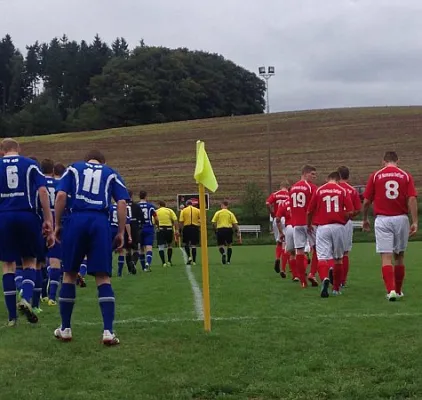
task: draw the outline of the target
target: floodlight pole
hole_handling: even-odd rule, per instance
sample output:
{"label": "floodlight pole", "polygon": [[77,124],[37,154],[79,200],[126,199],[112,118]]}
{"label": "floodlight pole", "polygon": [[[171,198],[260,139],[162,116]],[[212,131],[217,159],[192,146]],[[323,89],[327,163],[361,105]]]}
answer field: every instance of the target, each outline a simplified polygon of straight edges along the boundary
{"label": "floodlight pole", "polygon": [[266,113],[268,114],[266,118],[266,127],[267,143],[268,147],[267,151],[268,165],[268,191],[270,195],[272,192],[272,169],[271,148],[271,144],[272,146],[271,140],[270,125],[269,116],[270,112],[269,89],[269,79],[275,75],[275,71],[274,67],[269,67],[268,69],[265,67],[261,67],[259,70],[259,75],[265,80],[266,84]]}

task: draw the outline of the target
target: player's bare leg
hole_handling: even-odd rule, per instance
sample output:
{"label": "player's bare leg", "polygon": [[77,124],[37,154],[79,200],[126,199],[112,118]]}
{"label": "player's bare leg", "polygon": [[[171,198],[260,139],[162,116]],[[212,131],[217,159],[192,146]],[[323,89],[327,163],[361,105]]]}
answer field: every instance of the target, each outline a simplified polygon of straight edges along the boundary
{"label": "player's bare leg", "polygon": [[404,256],[404,252],[400,252],[399,254],[394,254],[395,264],[394,269],[395,283],[395,287],[397,295],[398,298],[402,298],[404,295],[402,289],[403,281],[404,283],[405,273]]}
{"label": "player's bare leg", "polygon": [[15,280],[16,262],[4,262],[3,265],[3,287],[5,302],[8,312],[8,321],[6,326],[11,327],[16,326],[17,317],[16,298],[16,285]]}
{"label": "player's bare leg", "polygon": [[58,304],[56,300],[57,296],[57,291],[59,287],[60,283],[61,269],[61,261],[56,258],[50,258],[49,280],[48,289],[48,306],[54,306]]}
{"label": "player's bare leg", "polygon": [[22,298],[18,304],[18,308],[19,312],[27,318],[28,322],[33,323],[38,323],[38,317],[34,312],[32,307],[31,302],[33,298],[34,290],[36,275],[36,258],[27,258],[22,260],[23,268],[22,294]]}
{"label": "player's bare leg", "polygon": [[54,336],[58,339],[62,341],[72,341],[71,319],[75,302],[76,296],[76,285],[78,277],[78,272],[64,272],[62,285],[60,290],[59,299],[59,303],[61,319],[61,326],[54,331]]}
{"label": "player's bare leg", "polygon": [[387,292],[387,299],[390,301],[396,301],[397,297],[395,282],[395,276],[393,264],[393,253],[381,253],[382,268],[382,272],[383,278]]}
{"label": "player's bare leg", "polygon": [[98,290],[98,298],[100,306],[103,319],[104,327],[102,339],[102,343],[105,345],[110,346],[118,345],[120,342],[116,336],[113,331],[113,326],[115,315],[115,301],[113,289],[112,289],[110,277],[106,274],[101,273],[96,275],[95,278]]}

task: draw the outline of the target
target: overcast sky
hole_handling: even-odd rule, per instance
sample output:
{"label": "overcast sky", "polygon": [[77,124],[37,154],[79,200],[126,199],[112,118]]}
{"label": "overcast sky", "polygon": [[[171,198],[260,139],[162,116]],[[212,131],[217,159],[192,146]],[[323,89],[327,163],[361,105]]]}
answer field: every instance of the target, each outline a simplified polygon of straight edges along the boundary
{"label": "overcast sky", "polygon": [[66,32],[70,39],[90,41],[97,32],[108,43],[118,36],[124,36],[133,47],[143,38],[147,45],[160,45],[170,47],[185,47],[219,53],[238,64],[255,72],[260,65],[275,65],[277,75],[270,80],[270,97],[271,111],[353,106],[422,104],[422,0],[161,0],[0,0],[0,35],[11,34],[16,46],[24,51],[25,45],[37,41],[47,41]]}

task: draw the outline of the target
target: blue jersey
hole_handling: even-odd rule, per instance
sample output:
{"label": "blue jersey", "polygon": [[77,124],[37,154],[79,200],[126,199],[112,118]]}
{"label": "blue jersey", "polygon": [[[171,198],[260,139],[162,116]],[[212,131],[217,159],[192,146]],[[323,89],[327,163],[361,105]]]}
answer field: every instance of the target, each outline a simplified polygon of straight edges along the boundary
{"label": "blue jersey", "polygon": [[92,211],[101,211],[108,215],[112,197],[116,201],[130,199],[124,183],[119,174],[107,165],[84,162],[77,162],[68,167],[58,184],[57,191],[63,191],[71,195],[71,212]]}
{"label": "blue jersey", "polygon": [[138,204],[139,207],[143,216],[143,224],[142,228],[145,229],[149,230],[154,226],[153,217],[156,216],[156,211],[154,205],[148,202],[144,201],[140,201]]}
{"label": "blue jersey", "polygon": [[37,207],[37,198],[38,188],[46,186],[46,178],[41,172],[36,162],[28,158],[21,156],[6,156],[0,159],[0,212],[9,211],[36,211]]}
{"label": "blue jersey", "polygon": [[116,228],[117,230],[118,226],[118,221],[117,206],[116,204],[112,204],[110,207],[109,214],[109,220],[111,225],[113,229]]}

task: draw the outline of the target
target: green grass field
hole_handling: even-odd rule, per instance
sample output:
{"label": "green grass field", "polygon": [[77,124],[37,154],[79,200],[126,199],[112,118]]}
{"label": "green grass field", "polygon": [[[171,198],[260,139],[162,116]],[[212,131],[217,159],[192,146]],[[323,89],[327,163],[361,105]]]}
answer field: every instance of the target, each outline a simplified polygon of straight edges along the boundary
{"label": "green grass field", "polygon": [[[218,250],[210,248],[211,299],[213,320],[211,334],[204,333],[202,322],[197,320],[191,286],[178,249],[175,254],[175,268],[162,269],[155,254],[153,273],[113,279],[117,302],[115,327],[122,344],[114,348],[104,348],[100,343],[102,324],[93,281],[89,279],[87,289],[79,289],[73,320],[74,340],[70,343],[60,343],[51,335],[59,323],[58,309],[45,306],[38,325],[29,327],[23,320],[16,329],[0,328],[0,400],[15,399],[79,399],[256,399],[422,399],[422,374],[421,295],[422,277],[419,271],[419,260],[422,254],[420,243],[411,243],[408,255],[408,272],[404,289],[406,297],[392,304],[385,300],[378,258],[374,252],[374,244],[355,245],[351,261],[350,284],[341,297],[321,299],[317,288],[303,289],[288,280],[282,280],[273,272],[273,246],[235,247],[232,266],[220,266]],[[201,283],[200,265],[191,269],[197,281]],[[6,321],[6,313],[2,306],[0,317]]]}

